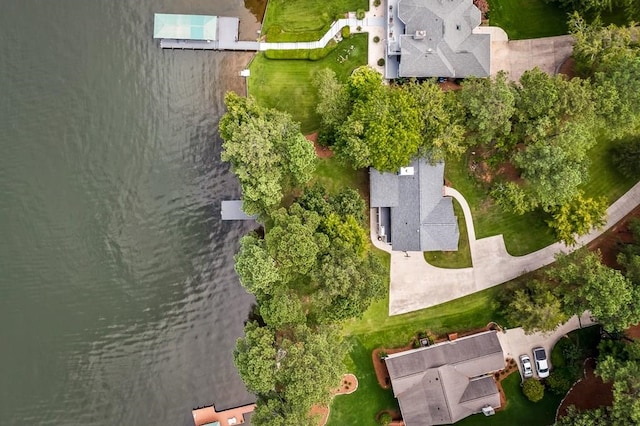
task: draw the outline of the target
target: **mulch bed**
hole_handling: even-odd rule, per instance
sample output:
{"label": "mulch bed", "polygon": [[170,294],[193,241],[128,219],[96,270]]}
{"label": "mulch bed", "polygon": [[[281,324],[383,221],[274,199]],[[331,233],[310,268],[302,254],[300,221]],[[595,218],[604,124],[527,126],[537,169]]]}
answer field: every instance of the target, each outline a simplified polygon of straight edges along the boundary
{"label": "mulch bed", "polygon": [[408,350],[413,349],[413,345],[409,345],[404,347],[399,348],[389,349],[380,348],[373,350],[372,355],[372,360],[378,383],[384,389],[390,389],[391,385],[389,373],[384,360],[380,358],[380,352],[385,352],[388,354],[392,354]]}
{"label": "mulch bed", "polygon": [[[331,391],[332,396],[349,394],[355,392],[358,387],[358,382],[357,377],[353,374],[349,373],[342,376],[340,386],[332,390]],[[310,414],[313,415],[318,416],[318,426],[323,426],[327,423],[330,412],[329,406],[314,405],[311,409]]]}
{"label": "mulch bed", "polygon": [[640,206],[637,207],[600,237],[588,244],[589,251],[599,249],[601,253],[603,262],[607,265],[614,268],[620,269],[620,266],[617,262],[616,257],[620,249],[620,244],[629,243],[633,241],[633,237],[629,229],[628,224],[632,219],[640,217]]}
{"label": "mulch bed", "polygon": [[566,415],[568,407],[574,405],[579,411],[593,409],[603,406],[609,406],[613,404],[612,383],[603,383],[601,379],[594,375],[595,363],[595,359],[589,359],[585,361],[585,377],[573,387],[562,402],[558,410],[558,418]]}
{"label": "mulch bed", "polygon": [[558,71],[559,74],[563,74],[565,75],[570,79],[576,76],[575,69],[575,61],[574,59],[570,57],[562,63]]}
{"label": "mulch bed", "polygon": [[329,158],[334,155],[333,151],[328,147],[323,146],[318,143],[318,131],[313,133],[305,136],[305,138],[313,143],[317,158]]}

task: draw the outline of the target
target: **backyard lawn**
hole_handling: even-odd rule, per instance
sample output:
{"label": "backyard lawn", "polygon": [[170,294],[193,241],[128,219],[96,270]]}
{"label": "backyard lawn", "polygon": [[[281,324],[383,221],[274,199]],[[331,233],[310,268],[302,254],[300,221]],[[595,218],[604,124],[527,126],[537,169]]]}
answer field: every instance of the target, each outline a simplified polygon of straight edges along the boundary
{"label": "backyard lawn", "polygon": [[333,70],[341,81],[345,81],[354,69],[367,63],[367,34],[356,34],[338,44],[337,48],[322,59],[317,61],[303,60],[272,60],[265,58],[264,53],[259,53],[250,64],[251,76],[248,80],[248,88],[249,94],[255,97],[261,105],[289,112],[295,120],[301,122],[301,128],[304,133],[309,133],[318,129],[320,119],[314,110],[317,103],[317,93],[312,84],[313,75],[318,69],[329,68]]}
{"label": "backyard lawn", "polygon": [[327,0],[323,1],[311,0],[269,0],[267,6],[263,23],[263,34],[267,34],[267,41],[271,42],[300,41],[312,41],[319,40],[326,32],[334,21],[345,16],[345,12],[354,11],[358,9],[368,10],[368,0]]}
{"label": "backyard lawn", "polygon": [[490,9],[489,16],[489,25],[500,27],[506,31],[510,39],[514,40],[555,36],[568,33],[567,20],[567,13],[563,10],[554,4],[550,4],[542,0],[489,0]]}

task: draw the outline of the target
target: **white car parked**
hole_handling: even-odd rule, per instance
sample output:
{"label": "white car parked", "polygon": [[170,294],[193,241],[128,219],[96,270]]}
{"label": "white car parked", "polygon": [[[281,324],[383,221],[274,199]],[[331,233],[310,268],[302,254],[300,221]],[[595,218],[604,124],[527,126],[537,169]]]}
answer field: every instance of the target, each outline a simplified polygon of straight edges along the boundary
{"label": "white car parked", "polygon": [[533,349],[534,359],[535,359],[536,369],[538,373],[539,378],[547,378],[549,375],[549,368],[546,353],[543,347],[538,347]]}
{"label": "white car parked", "polygon": [[530,378],[533,376],[533,372],[532,367],[529,356],[527,355],[521,355],[520,357],[520,361],[522,370],[522,374],[524,378]]}

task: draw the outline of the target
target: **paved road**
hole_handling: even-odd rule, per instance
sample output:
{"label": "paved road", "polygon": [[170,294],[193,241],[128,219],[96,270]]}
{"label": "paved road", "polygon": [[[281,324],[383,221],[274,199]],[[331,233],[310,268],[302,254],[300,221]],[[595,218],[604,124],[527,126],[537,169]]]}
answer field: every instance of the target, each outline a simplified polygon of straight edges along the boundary
{"label": "paved road", "polygon": [[558,253],[568,253],[592,241],[618,222],[640,204],[640,182],[607,209],[607,222],[604,227],[579,238],[575,247],[568,247],[562,243],[556,243],[537,251],[524,256],[512,256],[507,252],[502,234],[477,240],[469,205],[461,194],[453,188],[445,187],[445,194],[453,197],[461,204],[468,230],[473,268],[449,269],[434,267],[425,261],[422,252],[392,252],[389,245],[379,242],[375,237],[375,215],[372,215],[372,239],[375,245],[391,254],[390,295],[389,315],[396,315],[414,311],[433,306],[477,292],[508,281],[521,275],[552,263]]}

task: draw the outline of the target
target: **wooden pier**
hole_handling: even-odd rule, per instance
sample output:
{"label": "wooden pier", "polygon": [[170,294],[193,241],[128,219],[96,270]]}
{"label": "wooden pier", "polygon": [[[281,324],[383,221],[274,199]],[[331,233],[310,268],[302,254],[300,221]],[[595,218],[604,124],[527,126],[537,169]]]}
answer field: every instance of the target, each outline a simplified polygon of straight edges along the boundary
{"label": "wooden pier", "polygon": [[256,404],[252,404],[218,412],[216,411],[214,406],[200,408],[192,410],[193,419],[196,426],[231,426],[244,424],[249,419],[247,415],[253,412],[255,408]]}

